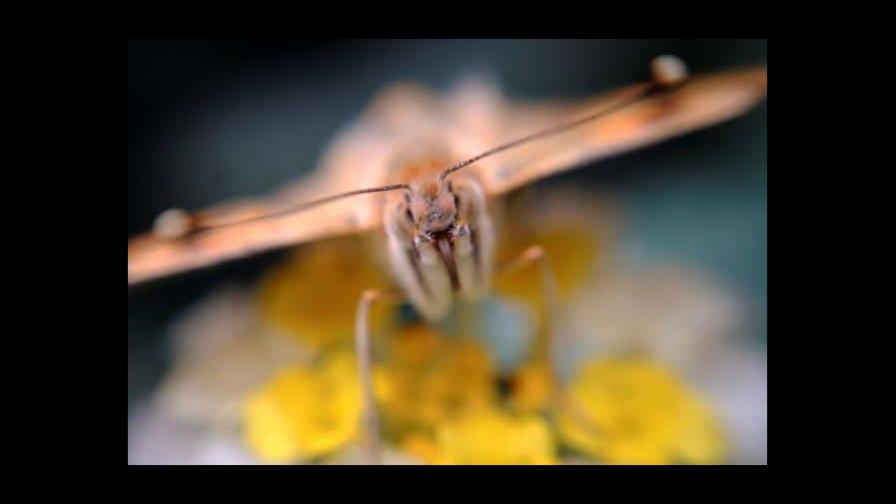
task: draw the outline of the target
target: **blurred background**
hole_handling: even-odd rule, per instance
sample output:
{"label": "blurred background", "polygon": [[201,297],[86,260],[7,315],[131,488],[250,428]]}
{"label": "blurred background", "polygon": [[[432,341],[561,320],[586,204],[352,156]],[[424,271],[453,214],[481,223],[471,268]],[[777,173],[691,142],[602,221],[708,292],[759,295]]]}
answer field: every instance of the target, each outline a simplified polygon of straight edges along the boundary
{"label": "blurred background", "polygon": [[[396,40],[282,41],[130,40],[128,58],[128,237],[148,229],[157,213],[171,207],[197,209],[235,197],[266,193],[312,168],[335,133],[356,117],[379,89],[398,80],[415,81],[440,91],[447,88],[469,73],[492,75],[510,98],[536,99],[584,97],[646,78],[648,61],[660,54],[681,56],[694,73],[767,62],[767,42],[763,40]],[[746,302],[745,335],[764,353],[767,339],[767,106],[765,102],[741,119],[611,159],[556,178],[560,181],[592,184],[620,198],[628,223],[620,245],[632,262],[666,260],[704,270]],[[178,315],[222,282],[250,283],[284,253],[274,252],[128,289],[128,411],[156,387],[171,363],[171,350],[166,328]]]}

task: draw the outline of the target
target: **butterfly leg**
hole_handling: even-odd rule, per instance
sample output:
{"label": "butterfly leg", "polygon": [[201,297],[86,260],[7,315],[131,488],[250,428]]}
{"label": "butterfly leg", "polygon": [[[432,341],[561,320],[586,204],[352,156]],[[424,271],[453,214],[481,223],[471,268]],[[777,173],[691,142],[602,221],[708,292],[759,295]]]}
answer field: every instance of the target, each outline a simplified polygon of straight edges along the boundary
{"label": "butterfly leg", "polygon": [[527,248],[516,258],[502,267],[498,272],[499,275],[509,274],[530,266],[536,266],[540,274],[540,281],[544,306],[543,330],[538,332],[543,335],[536,341],[535,356],[545,355],[549,368],[554,388],[561,383],[561,375],[557,359],[557,352],[560,344],[558,334],[555,330],[558,304],[557,297],[556,279],[547,254],[542,246],[535,245]]}
{"label": "butterfly leg", "polygon": [[355,341],[362,395],[361,432],[363,454],[368,464],[379,464],[380,452],[379,425],[378,414],[373,383],[372,356],[369,315],[371,306],[378,301],[399,299],[399,295],[394,292],[371,289],[364,292],[359,301],[356,312]]}
{"label": "butterfly leg", "polygon": [[558,355],[563,343],[560,333],[556,328],[556,322],[558,314],[558,297],[556,279],[547,254],[543,247],[535,245],[527,248],[515,259],[505,265],[498,271],[498,275],[511,273],[532,265],[539,267],[544,304],[544,329],[540,332],[544,336],[536,343],[535,356],[545,355],[548,363],[551,383],[551,395],[550,402],[555,413],[561,411],[565,412],[571,420],[583,428],[594,433],[599,430],[596,424],[576,401],[571,397],[563,393],[562,388],[564,381],[558,360]]}

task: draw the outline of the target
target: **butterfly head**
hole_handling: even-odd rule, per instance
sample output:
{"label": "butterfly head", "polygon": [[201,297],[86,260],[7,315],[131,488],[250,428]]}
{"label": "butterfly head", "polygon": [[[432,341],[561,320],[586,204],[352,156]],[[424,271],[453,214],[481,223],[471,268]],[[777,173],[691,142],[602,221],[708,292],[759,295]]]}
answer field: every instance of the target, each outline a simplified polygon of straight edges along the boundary
{"label": "butterfly head", "polygon": [[458,221],[457,195],[453,191],[449,181],[439,180],[427,180],[423,182],[412,184],[405,195],[407,205],[406,216],[413,224],[417,235],[426,235],[430,236],[451,231]]}
{"label": "butterfly head", "polygon": [[450,181],[441,179],[426,179],[420,182],[413,183],[405,193],[405,208],[404,217],[407,226],[412,233],[415,248],[419,250],[429,248],[436,252],[448,273],[454,288],[458,289],[458,275],[454,251],[456,238],[470,231],[459,214],[459,197],[453,190]]}

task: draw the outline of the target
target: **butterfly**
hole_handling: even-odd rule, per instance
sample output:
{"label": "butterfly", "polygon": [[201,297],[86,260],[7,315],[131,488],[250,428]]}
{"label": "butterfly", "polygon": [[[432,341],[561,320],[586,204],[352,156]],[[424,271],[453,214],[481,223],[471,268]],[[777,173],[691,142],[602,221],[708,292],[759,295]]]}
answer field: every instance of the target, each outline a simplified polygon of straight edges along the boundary
{"label": "butterfly", "polygon": [[[366,292],[358,304],[356,336],[362,376],[369,376],[369,338],[366,319],[370,305],[388,295],[408,300],[427,321],[444,319],[458,298],[477,300],[487,292],[493,274],[497,223],[492,214],[504,194],[546,177],[615,155],[735,118],[763,100],[768,92],[766,67],[744,68],[691,77],[682,61],[669,55],[651,61],[651,79],[583,100],[526,103],[508,100],[489,84],[473,83],[444,96],[410,84],[399,84],[382,91],[354,124],[339,134],[315,171],[269,197],[236,201],[191,213],[175,209],[160,214],[152,231],[128,240],[128,284],[132,285],[274,249],[335,236],[379,230],[384,237],[393,276],[400,288],[397,293]],[[508,269],[531,263],[539,264],[547,299],[552,297],[549,259],[535,243]],[[369,378],[364,381],[367,431],[376,432]]]}

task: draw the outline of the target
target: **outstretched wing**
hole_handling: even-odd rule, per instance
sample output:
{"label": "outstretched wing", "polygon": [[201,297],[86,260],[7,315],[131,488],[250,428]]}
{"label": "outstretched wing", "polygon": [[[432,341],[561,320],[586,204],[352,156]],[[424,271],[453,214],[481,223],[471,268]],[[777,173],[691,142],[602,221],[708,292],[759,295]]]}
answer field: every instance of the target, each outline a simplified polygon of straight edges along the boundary
{"label": "outstretched wing", "polygon": [[[537,140],[496,155],[492,163],[474,166],[490,195],[502,194],[541,178],[578,167],[586,163],[658,142],[731,119],[744,113],[763,99],[767,93],[767,68],[758,67],[693,77],[674,90],[654,96],[610,114],[606,117],[548,138]],[[624,93],[625,88],[603,97],[572,103],[534,104],[507,104],[502,119],[506,139],[510,140],[557,125],[599,110]]]}
{"label": "outstretched wing", "polygon": [[[435,96],[421,88],[407,84],[396,84],[382,91],[359,120],[350,125],[335,138],[315,172],[267,197],[235,201],[192,214],[205,225],[237,222],[282,211],[298,204],[334,194],[388,184],[396,139],[436,121],[439,103]],[[208,266],[265,251],[327,237],[374,229],[381,225],[383,197],[376,193],[340,200],[292,214],[203,231],[185,238],[170,240],[148,233],[130,239],[128,245],[128,281],[130,285],[181,272]]]}
{"label": "outstretched wing", "polygon": [[[241,200],[196,213],[206,223],[226,223],[274,213],[301,202],[336,193],[390,183],[390,161],[397,139],[431,130],[453,138],[460,130],[470,137],[463,151],[503,138],[511,139],[567,121],[601,107],[617,95],[574,103],[518,104],[505,102],[486,86],[474,87],[442,100],[420,88],[396,85],[381,94],[361,120],[336,139],[318,171],[270,198]],[[674,91],[648,99],[595,122],[547,139],[535,141],[497,155],[493,162],[469,166],[477,172],[490,195],[501,194],[548,175],[575,168],[583,163],[677,136],[739,115],[766,96],[767,73],[764,67],[693,78]],[[128,285],[257,253],[320,238],[373,229],[381,225],[382,196],[374,194],[338,201],[297,213],[207,231],[173,242],[148,233],[128,241]]]}
{"label": "outstretched wing", "polygon": [[369,130],[360,125],[351,128],[337,138],[317,170],[268,197],[233,201],[192,214],[206,227],[228,223],[243,222],[237,225],[201,230],[193,235],[173,240],[162,238],[151,232],[130,239],[128,245],[128,281],[130,285],[255,254],[261,252],[327,237],[375,229],[381,224],[381,199],[378,194],[362,195],[293,213],[246,222],[242,221],[283,211],[305,202],[336,193],[379,185],[384,171],[381,166],[387,161]]}
{"label": "outstretched wing", "polygon": [[[128,244],[128,281],[129,285],[180,272],[207,266],[271,249],[307,241],[322,237],[347,233],[369,229],[378,225],[375,219],[362,219],[363,213],[358,211],[358,201],[352,202],[338,202],[283,217],[260,220],[225,228],[200,231],[197,235],[175,240],[161,238],[150,232],[131,239]],[[274,212],[290,203],[294,204],[298,201],[290,197],[277,197],[269,199],[242,200],[201,211],[197,214],[205,222],[226,222],[239,221]],[[303,194],[320,195],[312,189],[322,184],[309,184]]]}

